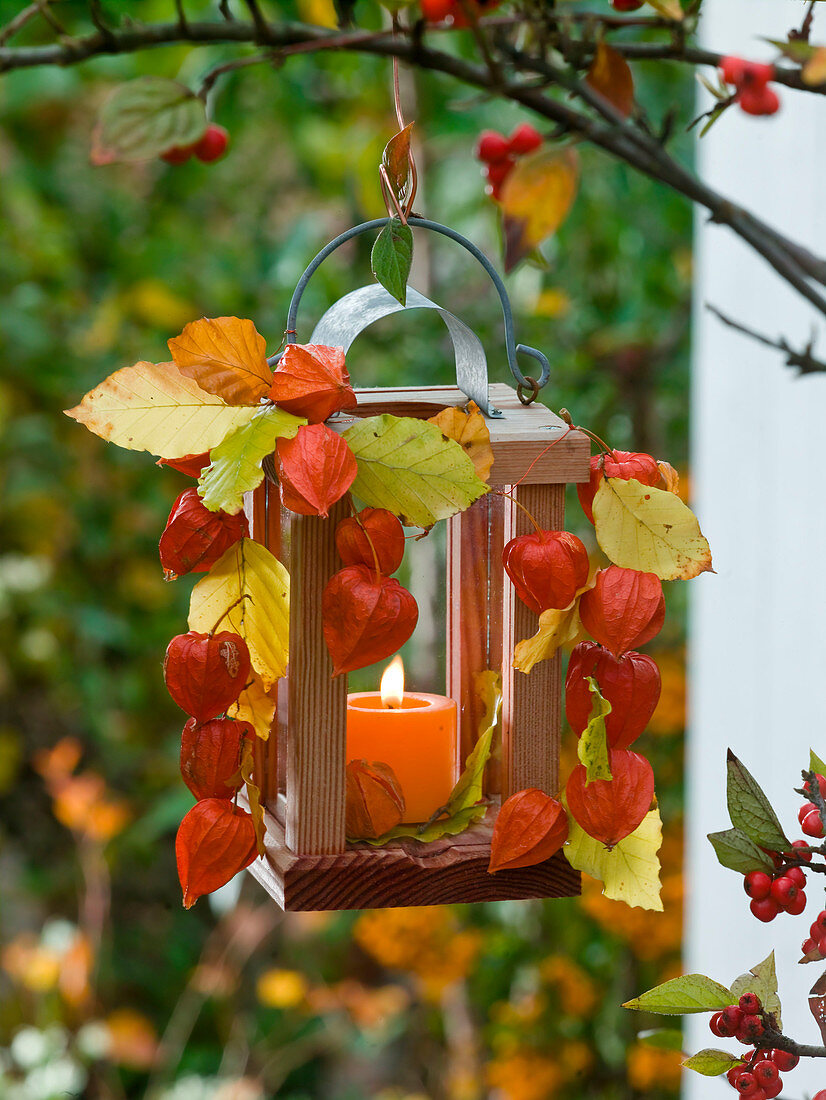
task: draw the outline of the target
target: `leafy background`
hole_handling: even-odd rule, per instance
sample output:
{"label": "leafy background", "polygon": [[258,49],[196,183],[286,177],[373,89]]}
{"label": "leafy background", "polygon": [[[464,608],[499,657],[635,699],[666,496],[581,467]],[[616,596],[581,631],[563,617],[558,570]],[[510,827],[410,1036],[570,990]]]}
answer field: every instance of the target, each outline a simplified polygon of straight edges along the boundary
{"label": "leafy background", "polygon": [[[678,1057],[634,1041],[639,1022],[618,1003],[678,972],[681,935],[680,826],[684,679],[682,591],[667,584],[669,618],[654,652],[663,672],[663,700],[639,748],[653,759],[666,829],[663,915],[606,903],[587,882],[582,900],[334,914],[281,915],[251,879],[184,914],[174,869],[173,831],[192,802],[176,771],[181,716],[165,692],[159,664],[168,639],[184,628],[190,583],[163,584],[156,543],[183,478],[141,456],[106,447],[60,414],[108,373],[140,358],[163,359],[167,339],[201,314],[249,316],[276,348],[291,291],[306,262],[326,240],[351,224],[382,214],[376,169],[382,146],[394,130],[386,62],[352,56],[295,59],[279,71],[260,67],[222,83],[214,114],[233,134],[230,155],[218,164],[90,166],[88,153],[93,114],[117,81],[147,72],[195,82],[225,53],[168,48],[137,57],[99,60],[83,70],[23,70],[0,81],[0,456],[0,794],[0,1091],[14,1100],[63,1096],[421,1100],[667,1097],[677,1095]],[[545,399],[619,446],[652,451],[685,469],[691,213],[685,204],[589,149],[581,149],[582,183],[572,214],[546,250],[547,268],[524,267],[508,279],[521,341],[546,349],[554,366]],[[504,105],[474,99],[443,80],[405,78],[404,94],[418,121],[418,156],[424,182],[417,209],[470,235],[491,256],[500,252],[498,223],[471,152],[480,128],[512,129],[523,118]],[[356,385],[436,383],[451,379],[449,348],[436,320],[419,316],[382,322],[354,348],[349,364]],[[483,337],[495,381],[507,379],[493,294],[483,275],[449,242],[418,240],[413,283],[461,316]],[[369,238],[325,264],[304,299],[300,339],[327,304],[369,278]],[[690,110],[689,79],[664,68],[638,74],[642,97],[657,118],[672,102]],[[330,15],[323,0],[308,0],[283,12],[319,22]],[[169,17],[171,4],[145,0],[144,18]],[[379,17],[366,0],[356,16],[367,25]],[[589,536],[573,497],[570,524]]]}

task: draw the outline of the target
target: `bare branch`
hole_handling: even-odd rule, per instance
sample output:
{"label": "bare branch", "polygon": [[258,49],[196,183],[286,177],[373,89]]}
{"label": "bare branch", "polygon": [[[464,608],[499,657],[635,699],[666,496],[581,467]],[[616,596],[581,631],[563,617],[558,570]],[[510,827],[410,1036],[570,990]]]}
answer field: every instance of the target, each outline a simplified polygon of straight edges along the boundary
{"label": "bare branch", "polygon": [[782,338],[775,340],[768,337],[727,316],[714,306],[706,303],[706,308],[713,314],[725,325],[755,340],[765,346],[781,352],[786,356],[786,365],[797,368],[799,374],[826,373],[826,362],[817,359],[812,355],[814,344],[812,340],[803,351],[796,351]]}

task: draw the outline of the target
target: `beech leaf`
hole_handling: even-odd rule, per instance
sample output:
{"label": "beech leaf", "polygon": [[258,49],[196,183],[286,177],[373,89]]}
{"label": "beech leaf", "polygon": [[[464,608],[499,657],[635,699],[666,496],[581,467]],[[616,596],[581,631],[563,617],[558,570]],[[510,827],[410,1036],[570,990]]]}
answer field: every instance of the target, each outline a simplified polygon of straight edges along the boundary
{"label": "beech leaf", "polygon": [[708,838],[714,849],[719,863],[724,867],[744,875],[757,870],[772,874],[774,865],[770,857],[747,836],[741,829],[733,828],[726,831],[708,834]]}
{"label": "beech leaf", "polygon": [[205,506],[212,511],[221,511],[235,515],[242,510],[244,493],[253,490],[263,480],[264,474],[261,464],[264,457],[272,453],[278,438],[293,438],[304,421],[274,406],[263,406],[248,423],[238,429],[212,450],[210,456],[211,462],[201,474],[198,483],[198,492]]}
{"label": "beech leaf", "polygon": [[677,1015],[719,1011],[732,1003],[732,992],[721,984],[701,974],[687,974],[665,982],[623,1004],[624,1008],[666,1015]]}
{"label": "beech leaf", "polygon": [[275,681],[286,674],[289,630],[289,576],[286,569],[266,548],[250,539],[243,538],[229,549],[192,591],[189,614],[189,628],[194,631],[209,631],[223,614],[222,627],[240,635],[247,644],[253,669],[257,672],[265,690],[269,691]]}
{"label": "beech leaf", "polygon": [[448,438],[456,441],[470,457],[479,478],[486,483],[495,459],[490,442],[490,435],[485,418],[474,401],[470,401],[466,408],[450,406],[427,420],[437,426]]}
{"label": "beech leaf", "polygon": [[375,278],[403,307],[406,303],[407,284],[412,264],[413,250],[413,236],[411,228],[394,217],[384,226],[376,240],[371,253],[371,269]]}
{"label": "beech leaf", "polygon": [[130,450],[144,450],[171,460],[204,452],[220,444],[226,436],[248,423],[258,411],[258,405],[246,406],[228,405],[220,398],[201,389],[196,382],[180,373],[173,363],[154,364],[142,361],[117,371],[84,396],[80,404],[64,413],[102,438]]}
{"label": "beech leaf", "polygon": [[255,783],[253,775],[254,763],[254,754],[253,747],[249,740],[245,740],[242,747],[242,756],[240,768],[240,774],[245,784],[246,792],[255,835],[257,854],[262,857],[265,853],[265,845],[264,841],[266,829],[264,819],[264,812],[261,797],[260,786]]}
{"label": "beech leaf", "polygon": [[174,361],[181,373],[195,380],[201,388],[222,398],[227,404],[238,405],[255,404],[266,395],[272,383],[272,372],[266,360],[265,342],[251,320],[233,317],[201,318],[188,324],[180,335],[167,342]]}
{"label": "beech leaf", "polygon": [[612,780],[605,720],[612,711],[612,706],[601,694],[596,680],[589,676],[587,680],[589,690],[592,694],[592,710],[587,726],[578,740],[577,751],[580,762],[586,769],[586,785],[594,780]]}
{"label": "beech leaf", "polygon": [[505,247],[504,271],[509,272],[557,230],[569,212],[576,194],[578,177],[578,162],[575,153],[570,149],[560,153],[543,150],[519,159],[508,175],[502,189],[501,207],[503,212]]}
{"label": "beech leaf", "polygon": [[775,1015],[778,1030],[782,1030],[781,1005],[779,996],[774,951],[772,951],[764,960],[753,967],[746,973],[738,977],[731,985],[731,1003],[736,1003],[744,993],[753,993],[759,997],[765,1011]]}
{"label": "beech leaf", "polygon": [[634,102],[634,84],[632,72],[624,56],[603,41],[599,41],[592,62],[586,77],[586,83],[616,108],[619,113],[626,117],[632,113]]}
{"label": "beech leaf", "polygon": [[172,148],[195,144],[208,129],[204,102],[183,84],[160,77],[144,76],[130,81],[117,88],[103,106],[93,137],[91,160],[94,165],[103,165],[119,161],[136,161],[155,157]]}
{"label": "beech leaf", "polygon": [[445,437],[438,427],[423,420],[385,414],[364,419],[342,433],[358,462],[358,473],[352,487],[352,492],[370,507],[388,509],[406,525],[426,528],[467,508],[472,502],[485,494],[489,488],[476,474],[471,460],[458,443]]}
{"label": "beech leaf", "polygon": [[248,723],[252,726],[257,737],[264,741],[268,740],[275,715],[276,699],[273,695],[269,694],[259,676],[253,670],[252,677],[236,700],[227,710],[228,716]]}
{"label": "beech leaf", "polygon": [[411,122],[392,137],[385,147],[382,156],[382,164],[387,173],[388,179],[397,199],[401,200],[404,195],[408,178],[410,173],[410,153],[411,133],[414,123]]}
{"label": "beech leaf", "polygon": [[579,610],[580,597],[595,586],[596,572],[582,588],[577,591],[575,598],[568,607],[560,609],[550,608],[540,614],[537,632],[530,638],[518,642],[514,649],[513,667],[527,675],[538,662],[553,658],[561,646],[574,644],[582,632]]}
{"label": "beech leaf", "polygon": [[751,774],[734,754],[729,750],[727,756],[727,805],[733,825],[744,833],[756,844],[771,851],[788,851],[792,844],[785,835],[778,819],[768,799]]}
{"label": "beech leaf", "polygon": [[711,553],[694,514],[674,493],[643,484],[635,479],[602,478],[593,501],[593,510],[596,538],[601,548],[612,563],[623,568],[653,573],[662,580],[690,579],[705,571],[712,571]]}
{"label": "beech leaf", "polygon": [[744,1064],[742,1059],[733,1055],[726,1051],[713,1048],[705,1048],[681,1063],[685,1068],[689,1068],[702,1075],[711,1077],[718,1076],[727,1072],[735,1066]]}
{"label": "beech leaf", "polygon": [[603,882],[603,893],[607,898],[626,902],[629,906],[662,912],[663,906],[660,897],[660,864],[657,854],[662,842],[662,826],[659,809],[649,811],[635,831],[620,841],[610,850],[584,832],[569,813],[569,839],[564,850],[567,859],[571,866]]}

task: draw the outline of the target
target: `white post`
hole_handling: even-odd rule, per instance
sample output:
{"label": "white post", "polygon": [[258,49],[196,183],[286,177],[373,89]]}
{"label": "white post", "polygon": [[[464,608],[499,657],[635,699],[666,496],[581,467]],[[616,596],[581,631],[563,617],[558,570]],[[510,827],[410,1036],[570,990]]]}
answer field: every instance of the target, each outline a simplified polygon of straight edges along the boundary
{"label": "white post", "polygon": [[[794,347],[804,346],[816,324],[816,313],[728,230],[708,224],[704,211],[698,210],[696,236],[692,480],[695,506],[712,547],[717,573],[691,582],[691,710],[689,748],[687,949],[684,970],[706,973],[727,984],[776,948],[784,1029],[802,1042],[821,1041],[807,1006],[807,993],[824,964],[795,965],[812,919],[824,905],[823,876],[810,876],[807,911],[798,918],[783,914],[766,926],[752,918],[739,876],[718,866],[705,834],[729,827],[725,798],[725,754],[729,745],[764,787],[791,839],[801,837],[796,815],[801,799],[793,792],[811,747],[826,752],[826,568],[823,563],[826,546],[826,376],[795,377],[782,356],[729,329],[705,310],[706,303],[774,338],[784,335]],[[698,171],[710,183],[819,255],[826,255],[826,99],[778,89],[783,107],[773,118],[752,118],[733,107],[699,144]],[[760,37],[781,39],[802,20],[806,6],[766,0],[705,0],[701,27],[704,46],[758,60],[772,60],[775,52]],[[808,1060],[790,1074],[782,1094],[801,1098],[826,1085],[825,1063]],[[735,1041],[714,1039],[706,1015],[689,1018],[687,1050],[713,1046],[743,1050]],[[683,1096],[695,1100],[734,1094],[723,1078],[718,1085],[687,1071]],[[814,41],[826,38],[826,12],[815,12]],[[820,355],[826,357],[826,338],[820,337]]]}

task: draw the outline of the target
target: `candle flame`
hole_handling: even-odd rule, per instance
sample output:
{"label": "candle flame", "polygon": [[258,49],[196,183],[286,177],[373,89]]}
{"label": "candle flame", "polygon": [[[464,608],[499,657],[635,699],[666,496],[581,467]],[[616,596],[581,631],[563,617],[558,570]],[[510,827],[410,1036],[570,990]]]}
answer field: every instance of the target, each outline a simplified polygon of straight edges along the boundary
{"label": "candle flame", "polygon": [[400,655],[396,655],[382,675],[380,685],[380,694],[383,707],[390,708],[400,708],[403,702],[404,694],[404,666]]}

